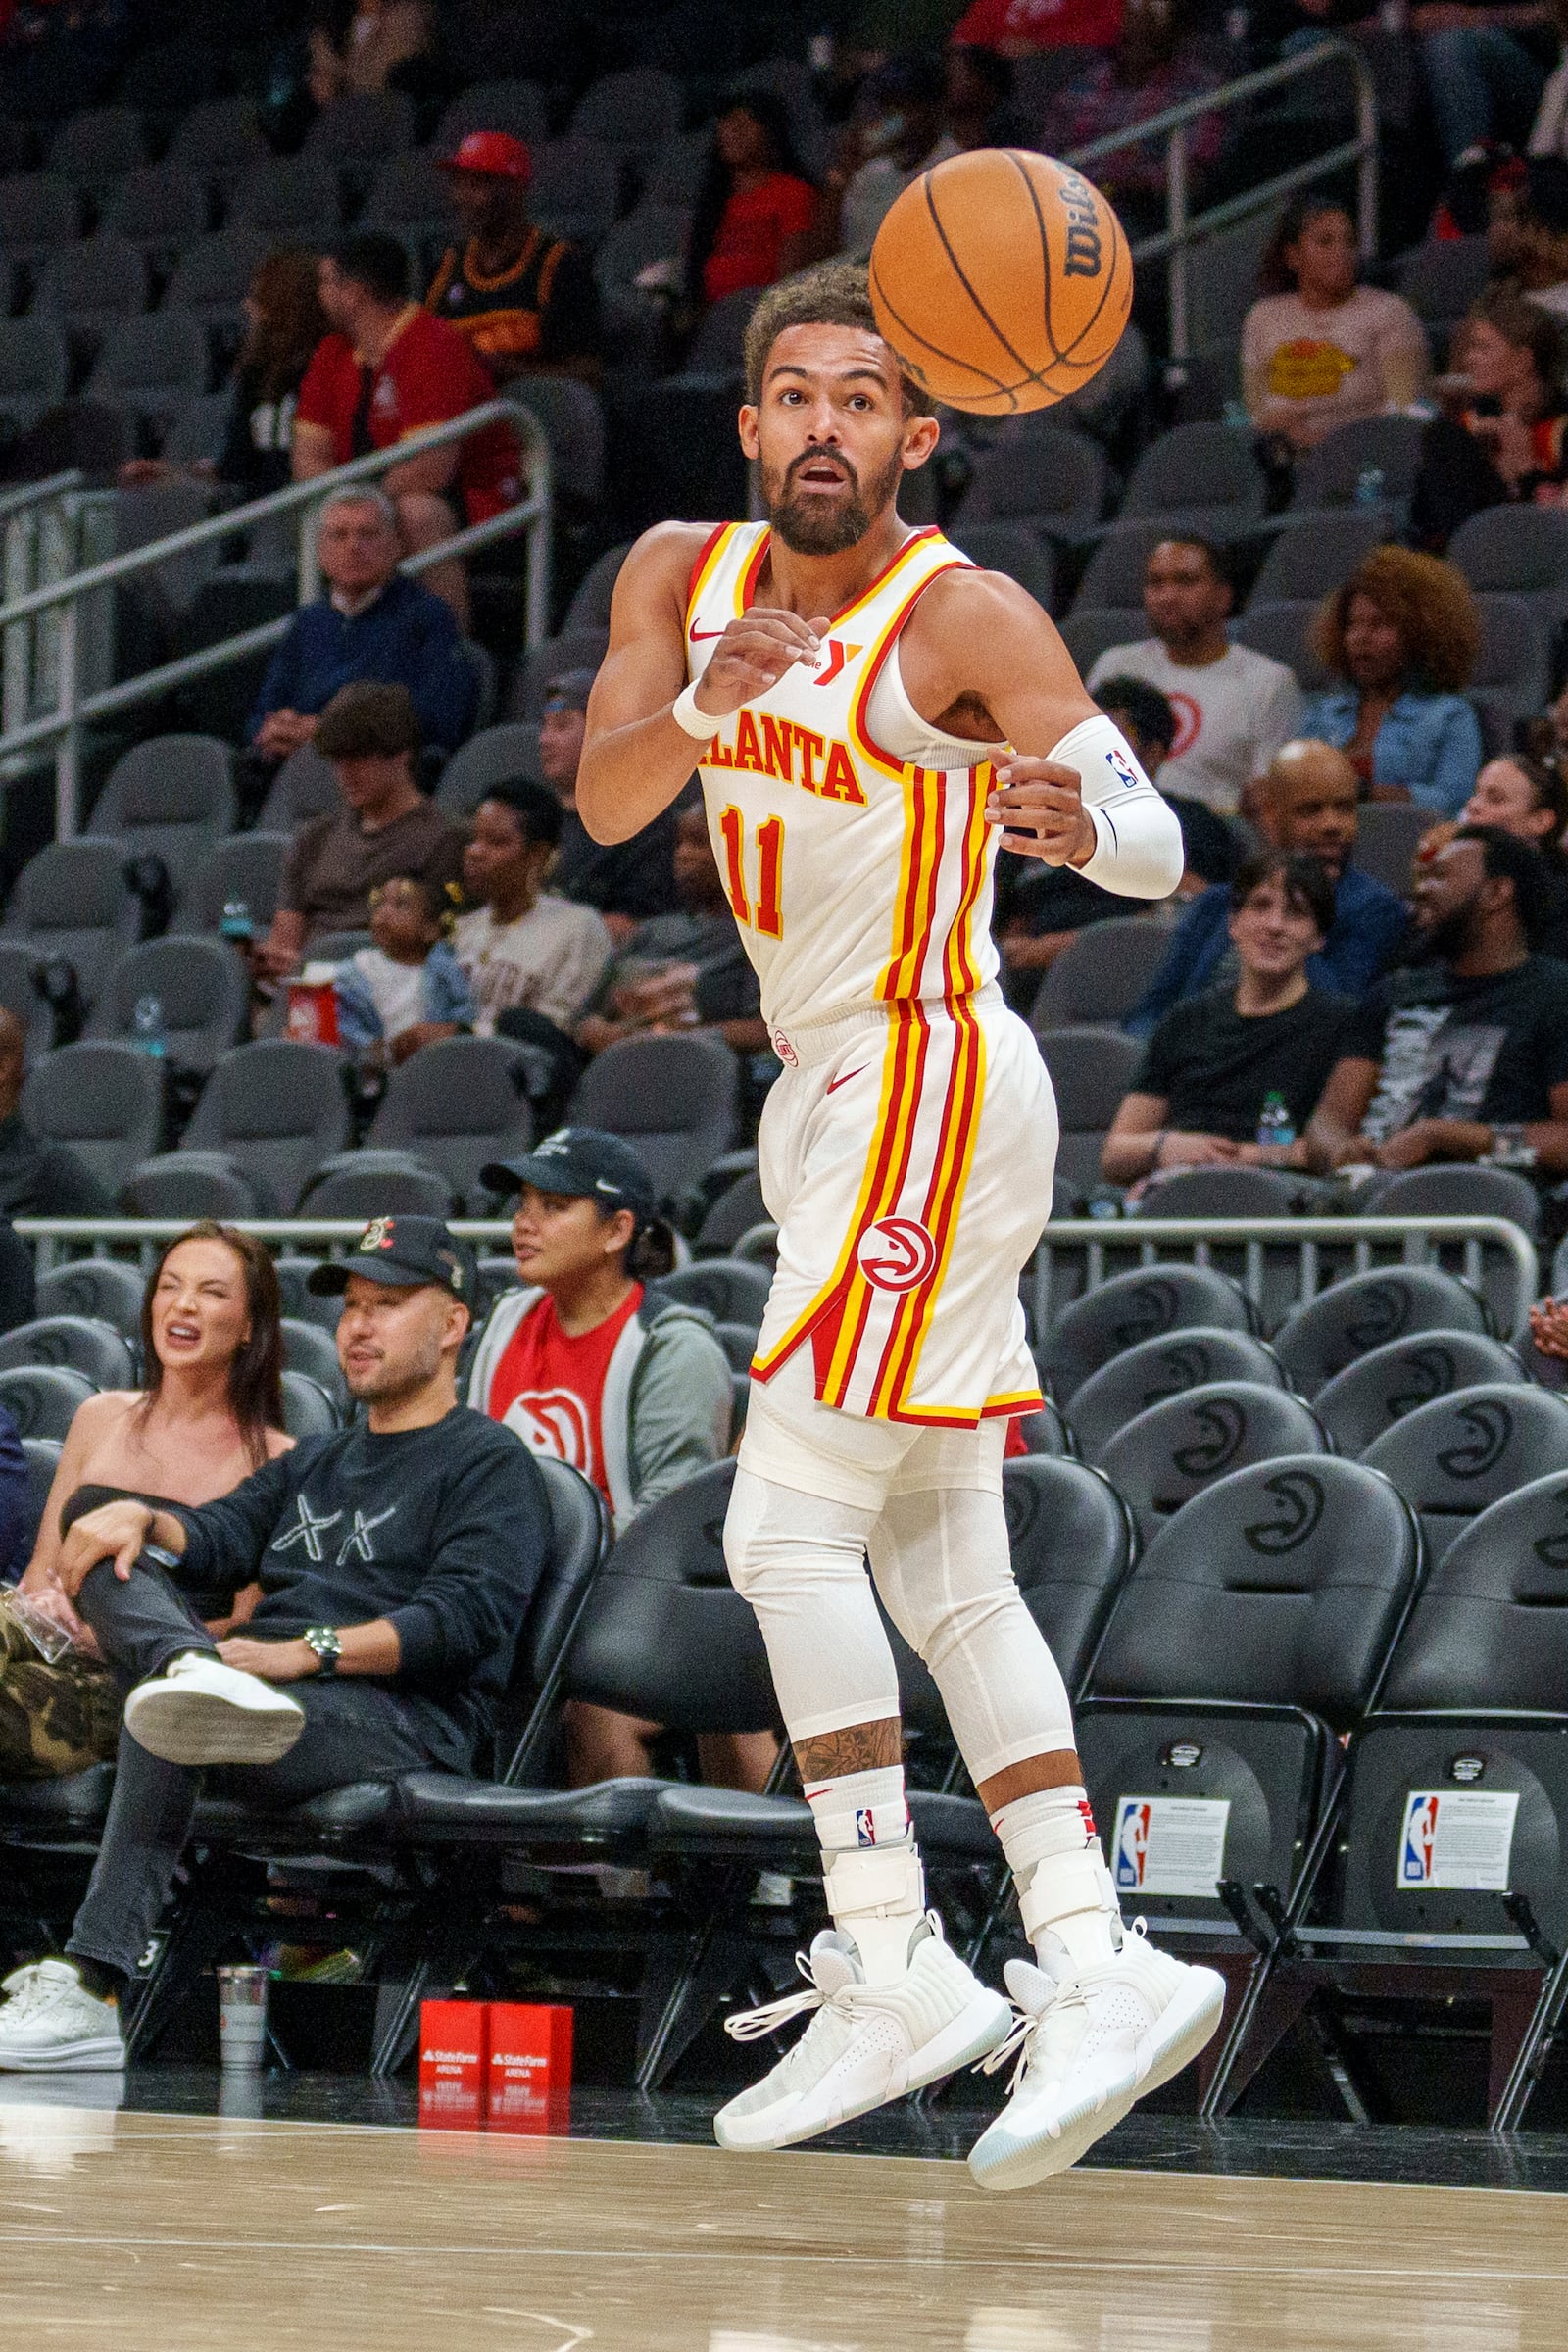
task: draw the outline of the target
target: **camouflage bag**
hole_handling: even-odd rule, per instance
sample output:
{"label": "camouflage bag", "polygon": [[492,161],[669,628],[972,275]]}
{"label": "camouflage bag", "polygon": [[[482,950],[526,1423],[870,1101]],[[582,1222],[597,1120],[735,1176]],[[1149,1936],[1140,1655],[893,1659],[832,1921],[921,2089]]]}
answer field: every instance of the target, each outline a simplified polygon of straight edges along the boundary
{"label": "camouflage bag", "polygon": [[0,1782],[40,1780],[70,1776],[117,1755],[123,1695],[115,1677],[105,1664],[69,1652],[53,1664],[45,1659],[0,1596]]}

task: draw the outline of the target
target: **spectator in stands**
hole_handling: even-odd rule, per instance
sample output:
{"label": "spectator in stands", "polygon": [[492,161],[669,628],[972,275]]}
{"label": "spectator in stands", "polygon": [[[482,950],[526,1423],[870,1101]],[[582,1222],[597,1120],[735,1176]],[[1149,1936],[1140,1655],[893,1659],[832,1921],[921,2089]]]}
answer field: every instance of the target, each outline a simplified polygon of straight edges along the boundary
{"label": "spectator in stands", "polygon": [[463,649],[451,607],[399,568],[401,550],[396,511],[383,493],[368,484],[348,487],[326,500],[317,528],[317,555],[323,581],[322,594],[295,613],[269,665],[251,719],[251,747],[262,762],[279,762],[316,736],[321,711],[344,686],[364,680],[404,686],[410,695],[423,737],[446,752],[464,740],[473,721],[477,697],[475,673]]}
{"label": "spectator in stands", "polygon": [[425,308],[460,330],[498,386],[542,370],[570,373],[596,383],[602,368],[602,344],[597,290],[588,259],[576,245],[551,236],[530,220],[526,193],[532,177],[532,156],[524,142],[502,131],[472,131],[441,162],[464,235],[462,244],[448,248],[425,298]]}
{"label": "spectator in stands", "polygon": [[686,266],[686,298],[692,318],[723,296],[770,286],[811,258],[819,199],[796,154],[784,102],[768,90],[751,90],[734,95],[719,114],[694,211]]}
{"label": "spectator in stands", "polygon": [[624,944],[638,923],[678,910],[673,865],[675,815],[671,808],[624,843],[599,845],[587,831],[576,811],[576,781],[585,730],[585,712],[596,673],[583,669],[560,674],[549,682],[540,729],[538,752],[540,771],[563,805],[563,831],[552,880],[560,895],[598,910],[616,944]]}
{"label": "spectator in stands", "polygon": [[1373,800],[1409,802],[1455,814],[1471,794],[1484,757],[1479,722],[1462,691],[1472,675],[1481,641],[1480,617],[1461,573],[1436,557],[1390,545],[1378,548],[1321,607],[1312,626],[1312,649],[1325,667],[1346,682],[1309,698],[1305,732],[1347,751],[1359,778]]}
{"label": "spectator in stands", "polygon": [[683,912],[654,918],[637,927],[607,968],[586,1016],[576,1025],[576,1043],[592,1054],[630,1034],[704,1026],[715,1030],[738,1054],[751,1054],[765,1051],[770,1035],[761,1018],[758,979],[741,946],[701,804],[679,808],[674,854],[675,882]]}
{"label": "spectator in stands", "polygon": [[[929,56],[895,57],[865,77],[834,162],[824,176],[821,208],[816,218],[813,248],[824,255],[837,251],[858,257],[868,254],[878,228],[897,196],[922,172],[960,150],[943,119],[947,84],[943,67]],[[961,53],[972,58],[984,52]]]}
{"label": "spectator in stands", "polygon": [[1493,201],[1487,235],[1489,254],[1494,274],[1509,276],[1518,290],[1558,317],[1568,318],[1568,161],[1558,155],[1535,155],[1527,160],[1521,184],[1498,191]]}
{"label": "spectator in stands", "polygon": [[1430,369],[1425,330],[1408,303],[1393,293],[1357,284],[1357,246],[1353,221],[1342,204],[1318,194],[1292,199],[1264,255],[1259,274],[1260,297],[1248,313],[1243,331],[1242,356],[1247,405],[1255,426],[1298,449],[1310,448],[1338,424],[1392,410],[1405,409],[1421,395]]}
{"label": "spectator in stands", "polygon": [[1437,1161],[1473,1161],[1530,1169],[1554,1178],[1568,1172],[1568,969],[1534,949],[1551,914],[1551,900],[1540,853],[1494,826],[1466,826],[1428,862],[1415,889],[1416,921],[1426,952],[1421,962],[1399,969],[1368,992],[1307,1134],[1310,1165],[1323,1169],[1367,1163],[1401,1170]]}
{"label": "spectator in stands", "polygon": [[418,78],[411,71],[431,44],[430,11],[421,0],[326,0],[308,34],[308,87],[318,109],[344,94],[376,92],[408,87]]}
{"label": "spectator in stands", "polygon": [[0,1005],[0,1217],[99,1217],[116,1213],[110,1196],[69,1147],[42,1140],[26,1125],[19,1106],[25,1070],[25,1035],[15,1013]]}
{"label": "spectator in stands", "polygon": [[[1102,1146],[1102,1169],[1106,1181],[1124,1186],[1180,1167],[1241,1164],[1292,1168],[1306,1166],[1305,1131],[1356,1009],[1349,1001],[1311,986],[1308,959],[1320,956],[1334,920],[1334,888],[1316,857],[1269,849],[1245,861],[1230,888],[1227,928],[1238,974],[1234,985],[1216,985],[1176,1004],[1159,1022]],[[1291,1139],[1266,1139],[1260,1123],[1271,1097],[1286,1104]]]}
{"label": "spectator in stands", "polygon": [[[1012,881],[998,943],[1006,978],[1006,992],[1015,1008],[1026,1012],[1039,986],[1035,976],[1048,970],[1078,930],[1117,915],[1117,901],[1069,867],[1041,869]],[[1110,677],[1096,688],[1101,709],[1123,731],[1151,781],[1160,781],[1179,723],[1168,698],[1137,677]],[[1237,843],[1233,829],[1201,802],[1172,797],[1184,839],[1184,872],[1178,895],[1195,898],[1209,884],[1229,882],[1236,862]]]}
{"label": "spectator in stands", "polygon": [[600,915],[544,888],[563,829],[563,810],[555,793],[545,786],[521,779],[493,786],[477,809],[463,859],[464,888],[476,909],[458,918],[453,950],[475,999],[474,1030],[493,1035],[500,1014],[526,1007],[568,1034],[602,976],[614,945]]}
{"label": "spectator in stands", "polygon": [[1556,55],[1552,9],[1537,0],[1503,6],[1436,4],[1429,0],[1410,11],[1410,26],[1421,42],[1427,86],[1444,166],[1450,170],[1465,152],[1493,138],[1524,139],[1542,102],[1549,63]]}
{"label": "spectator in stands", "polygon": [[[1307,977],[1315,990],[1354,998],[1361,996],[1396,954],[1405,933],[1406,915],[1401,901],[1351,863],[1357,829],[1357,791],[1354,771],[1345,755],[1319,742],[1298,741],[1283,748],[1261,780],[1257,796],[1257,822],[1267,841],[1279,851],[1311,855],[1321,863],[1334,892],[1333,915],[1322,944],[1308,958]],[[1229,897],[1218,888],[1206,891],[1186,912],[1154,980],[1126,1025],[1134,1034],[1148,1034],[1177,1003],[1233,978],[1227,956]]]}
{"label": "spectator in stands", "polygon": [[[1121,36],[1115,49],[1090,57],[1072,80],[1048,101],[1038,143],[1054,156],[1071,154],[1096,139],[1131,128],[1169,109],[1217,90],[1222,77],[1186,27],[1171,0],[1125,0]],[[1107,156],[1093,167],[1096,179],[1126,216],[1133,215],[1133,234],[1164,227],[1167,140],[1157,137]],[[1225,118],[1211,112],[1187,124],[1189,164],[1202,171],[1217,158],[1225,135]]]}
{"label": "spectator in stands", "polygon": [[433,1039],[472,1028],[478,1007],[448,939],[457,886],[432,883],[417,875],[397,875],[369,891],[370,947],[359,950],[337,968],[335,990],[340,1043],[363,1058],[399,1065]]}
{"label": "spectator in stands", "polygon": [[1005,58],[1017,59],[1059,48],[1112,48],[1121,36],[1124,0],[972,0],[950,36],[956,44],[994,49]]}
{"label": "spectator in stands", "polygon": [[[124,2062],[117,2006],[155,1930],[193,1820],[206,1767],[210,1791],[283,1806],[344,1784],[432,1768],[467,1773],[476,1767],[550,1543],[549,1509],[535,1463],[511,1436],[456,1403],[456,1363],[471,1323],[477,1280],[469,1250],[434,1218],[375,1219],[352,1256],[318,1268],[311,1283],[346,1293],[336,1343],[347,1386],[367,1414],[347,1429],[279,1456],[225,1497],[193,1510],[116,1500],[78,1519],[62,1544],[58,1580],[129,1688],[113,1798],[91,1881],[62,1961],[47,1961],[11,1978],[0,2021],[0,2071]],[[189,1602],[194,1590],[243,1588],[266,1562],[266,1590],[244,1631],[215,1642]],[[146,1558],[149,1544],[173,1556],[168,1573]]]}
{"label": "spectator in stands", "polygon": [[1458,338],[1454,358],[1463,392],[1456,413],[1437,418],[1427,427],[1412,498],[1411,528],[1424,549],[1441,553],[1455,529],[1474,513],[1507,503],[1560,504],[1568,461],[1568,416],[1565,413],[1563,377],[1568,342],[1563,323],[1536,302],[1494,289],[1473,308]]}
{"label": "spectator in stands", "polygon": [[285,489],[291,478],[292,430],[299,390],[315,351],[328,329],[318,297],[319,259],[304,250],[286,249],[271,253],[256,267],[243,304],[246,331],[231,378],[230,406],[222,449],[216,461],[198,459],[183,466],[168,459],[137,458],[128,461],[119,469],[121,482],[131,485],[180,478],[215,479],[246,502]]}
{"label": "spectator in stands", "polygon": [[[302,384],[294,426],[291,463],[296,480],[311,479],[374,449],[388,448],[423,428],[452,419],[494,399],[494,384],[464,336],[409,299],[410,267],[406,248],[390,233],[363,230],[345,239],[319,267],[320,303],[333,329],[318,348]],[[454,500],[469,524],[495,516],[519,497],[518,455],[514,434],[498,422],[446,446],[407,459],[383,476],[383,487],[395,506],[406,554],[433,546],[459,528]],[[430,586],[453,606],[461,626],[467,626],[467,594],[461,562],[447,562],[427,573]]]}
{"label": "spectator in stands", "polygon": [[1537,849],[1544,860],[1553,910],[1537,943],[1539,951],[1563,958],[1568,948],[1568,859],[1563,851],[1568,827],[1568,784],[1555,760],[1517,751],[1493,760],[1481,769],[1475,789],[1457,820],[1445,820],[1426,829],[1417,848],[1416,862],[1419,871],[1462,826],[1493,826]]}
{"label": "spectator in stands", "polygon": [[317,748],[332,762],[344,807],[335,814],[309,820],[298,829],[285,860],[277,909],[257,956],[261,972],[275,979],[297,970],[305,947],[319,933],[365,927],[370,889],[396,876],[414,874],[436,885],[459,879],[462,842],[439,808],[419,790],[415,777],[420,733],[410,696],[402,686],[366,683],[341,688],[323,713],[316,735]]}
{"label": "spectator in stands", "polygon": [[1092,694],[1109,677],[1141,678],[1167,697],[1178,716],[1178,733],[1160,787],[1168,795],[1200,801],[1222,816],[1235,813],[1246,786],[1262,772],[1282,745],[1300,732],[1304,706],[1299,687],[1286,666],[1249,648],[1231,643],[1225,628],[1235,596],[1220,552],[1209,541],[1186,535],[1161,541],[1148,559],[1143,599],[1152,636],[1109,648],[1097,659],[1087,681]]}
{"label": "spectator in stands", "polygon": [[[644,1290],[674,1263],[671,1232],[659,1216],[653,1182],[635,1151],[618,1136],[566,1126],[523,1158],[484,1169],[484,1184],[500,1195],[517,1194],[511,1239],[521,1288],[496,1301],[468,1379],[468,1402],[516,1433],[533,1451],[565,1459],[597,1485],[617,1530],[728,1451],[733,1383],[708,1317]],[[601,1706],[576,1701],[567,1712],[568,1759],[573,1786],[650,1772],[647,1740],[659,1728]],[[705,1778],[760,1788],[773,1760],[774,1741],[755,1737],[703,1742]]]}
{"label": "spectator in stands", "polygon": [[[282,1429],[280,1298],[271,1257],[265,1245],[235,1228],[203,1220],[166,1245],[148,1279],[142,1308],[143,1389],[95,1395],[76,1410],[64,1446],[21,1586],[24,1595],[71,1636],[73,1648],[54,1665],[0,1631],[0,1781],[60,1777],[114,1757],[119,1739],[122,1695],[91,1636],[59,1586],[58,1572],[65,1532],[84,1513],[116,1498],[197,1506],[222,1495],[294,1444]],[[220,1633],[247,1619],[261,1592],[254,1585],[239,1596],[208,1599]]]}

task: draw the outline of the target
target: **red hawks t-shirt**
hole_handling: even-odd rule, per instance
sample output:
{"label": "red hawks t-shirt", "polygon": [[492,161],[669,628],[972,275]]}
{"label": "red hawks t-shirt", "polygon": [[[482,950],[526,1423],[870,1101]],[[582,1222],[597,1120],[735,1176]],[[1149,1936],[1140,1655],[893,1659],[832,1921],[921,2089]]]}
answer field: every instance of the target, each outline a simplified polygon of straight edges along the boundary
{"label": "red hawks t-shirt", "polygon": [[[423,427],[455,417],[495,398],[496,386],[466,340],[456,328],[420,309],[413,308],[368,380],[347,337],[331,333],[317,346],[298,396],[295,422],[315,425],[333,434],[333,464],[342,465],[370,448],[385,449]],[[519,498],[518,454],[514,434],[504,424],[489,426],[459,444],[458,483],[469,523],[489,518]]]}
{"label": "red hawks t-shirt", "polygon": [[635,1285],[623,1304],[600,1324],[580,1335],[570,1336],[561,1328],[553,1299],[547,1294],[523,1317],[496,1367],[488,1402],[489,1415],[514,1429],[535,1452],[562,1459],[591,1479],[610,1505],[601,1418],[604,1384],[617,1342],[643,1300],[643,1286]]}

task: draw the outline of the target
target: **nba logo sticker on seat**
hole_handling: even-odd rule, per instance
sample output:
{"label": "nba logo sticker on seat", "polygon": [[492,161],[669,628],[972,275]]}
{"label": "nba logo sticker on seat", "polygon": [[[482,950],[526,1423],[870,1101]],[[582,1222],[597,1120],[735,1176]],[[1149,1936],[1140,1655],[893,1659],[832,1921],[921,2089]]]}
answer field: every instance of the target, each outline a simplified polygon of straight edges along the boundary
{"label": "nba logo sticker on seat", "polygon": [[1509,1891],[1511,1849],[1520,1794],[1516,1791],[1448,1788],[1407,1791],[1396,1883],[1399,1890]]}
{"label": "nba logo sticker on seat", "polygon": [[1230,1799],[1126,1795],[1118,1798],[1113,1852],[1113,1880],[1118,1892],[1214,1899],[1223,1867]]}
{"label": "nba logo sticker on seat", "polygon": [[868,1282],[879,1289],[895,1292],[910,1291],[926,1279],[935,1267],[937,1254],[935,1240],[924,1224],[909,1218],[886,1217],[871,1225],[860,1239],[857,1251],[858,1266]]}

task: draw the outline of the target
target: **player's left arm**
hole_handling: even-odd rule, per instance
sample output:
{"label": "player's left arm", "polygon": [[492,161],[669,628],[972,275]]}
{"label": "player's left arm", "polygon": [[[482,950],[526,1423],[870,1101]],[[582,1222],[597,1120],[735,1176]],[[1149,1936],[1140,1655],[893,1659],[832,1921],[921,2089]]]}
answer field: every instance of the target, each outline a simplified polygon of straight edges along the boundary
{"label": "player's left arm", "polygon": [[988,818],[1002,830],[1002,846],[1054,866],[1069,865],[1111,893],[1141,898],[1163,898],[1177,889],[1183,869],[1182,833],[1173,810],[1145,775],[1126,738],[1094,705],[1054,624],[1025,590],[1000,574],[963,570],[940,576],[922,598],[900,645],[904,685],[920,713],[962,735],[997,736],[999,755]]}

